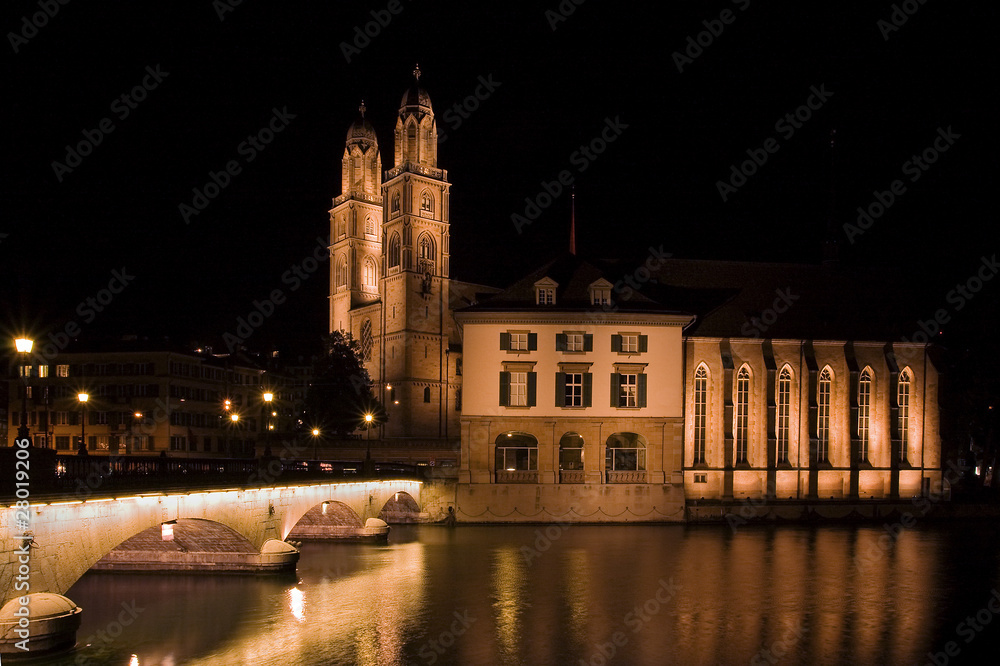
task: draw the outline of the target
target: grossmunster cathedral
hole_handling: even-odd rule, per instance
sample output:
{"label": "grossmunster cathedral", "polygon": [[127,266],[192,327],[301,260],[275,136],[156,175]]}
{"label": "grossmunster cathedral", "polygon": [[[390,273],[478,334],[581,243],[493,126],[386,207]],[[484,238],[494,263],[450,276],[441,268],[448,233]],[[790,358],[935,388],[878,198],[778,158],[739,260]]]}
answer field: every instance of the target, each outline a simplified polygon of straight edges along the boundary
{"label": "grossmunster cathedral", "polygon": [[378,139],[363,104],[348,131],[342,163],[342,190],[330,209],[331,257],[330,329],[347,331],[360,341],[366,365],[390,417],[382,435],[390,442],[457,448],[458,482],[454,506],[459,521],[671,521],[719,510],[720,500],[751,501],[778,513],[791,506],[864,506],[866,500],[906,501],[942,488],[937,371],[927,344],[904,341],[915,320],[893,287],[894,276],[825,264],[773,264],[674,259],[653,247],[640,265],[584,260],[572,248],[503,289],[456,281],[449,273],[450,180],[437,161],[437,128],[430,96],[421,85],[419,69],[400,103],[393,138],[393,166],[383,171]]}

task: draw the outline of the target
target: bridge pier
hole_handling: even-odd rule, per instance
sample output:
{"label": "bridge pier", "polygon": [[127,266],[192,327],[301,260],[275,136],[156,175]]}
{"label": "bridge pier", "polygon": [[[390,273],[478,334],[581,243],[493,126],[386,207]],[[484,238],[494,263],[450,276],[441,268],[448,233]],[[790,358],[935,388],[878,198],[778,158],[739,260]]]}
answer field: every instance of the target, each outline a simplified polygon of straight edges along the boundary
{"label": "bridge pier", "polygon": [[35,593],[12,599],[0,609],[0,654],[9,657],[34,657],[69,650],[76,645],[76,633],[80,626],[82,609],[65,596],[49,593]]}

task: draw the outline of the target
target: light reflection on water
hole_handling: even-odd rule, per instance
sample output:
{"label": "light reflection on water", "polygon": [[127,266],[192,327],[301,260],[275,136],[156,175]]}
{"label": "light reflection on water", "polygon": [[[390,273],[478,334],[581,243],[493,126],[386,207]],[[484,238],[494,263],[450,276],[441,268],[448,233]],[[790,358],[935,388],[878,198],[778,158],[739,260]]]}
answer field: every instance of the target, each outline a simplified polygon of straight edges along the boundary
{"label": "light reflection on water", "polygon": [[[91,645],[50,663],[157,666],[365,664],[597,664],[613,650],[612,664],[836,663],[924,664],[929,651],[941,651],[948,640],[958,641],[964,660],[998,644],[1000,616],[968,644],[955,632],[959,621],[986,607],[992,589],[1000,589],[1000,530],[972,523],[907,530],[893,541],[880,526],[742,528],[735,534],[726,526],[572,526],[550,541],[539,540],[543,527],[396,527],[388,546],[306,543],[296,579],[88,574],[67,594],[85,610],[79,639]],[[105,632],[126,602],[143,610],[115,639]]]}

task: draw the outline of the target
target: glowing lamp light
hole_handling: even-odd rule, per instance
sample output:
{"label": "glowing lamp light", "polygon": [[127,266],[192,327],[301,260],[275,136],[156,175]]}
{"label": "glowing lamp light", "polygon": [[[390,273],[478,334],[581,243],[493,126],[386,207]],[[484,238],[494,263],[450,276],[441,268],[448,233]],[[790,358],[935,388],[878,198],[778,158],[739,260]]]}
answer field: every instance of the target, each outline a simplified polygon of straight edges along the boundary
{"label": "glowing lamp light", "polygon": [[313,428],[312,431],[311,430],[313,436],[319,436],[320,432],[321,431],[317,428]]}
{"label": "glowing lamp light", "polygon": [[169,521],[161,524],[161,539],[164,541],[172,541],[174,538],[174,525],[176,521]]}
{"label": "glowing lamp light", "polygon": [[232,422],[234,423],[238,422],[239,418],[238,414],[235,413],[230,416]]}
{"label": "glowing lamp light", "polygon": [[224,409],[228,411],[231,407],[231,400],[227,399],[224,402]]}
{"label": "glowing lamp light", "polygon": [[263,397],[264,401],[270,403],[273,399],[273,393],[269,392],[264,392]]}
{"label": "glowing lamp light", "polygon": [[373,420],[373,415],[369,413],[365,415],[365,422],[370,424]]}
{"label": "glowing lamp light", "polygon": [[15,341],[15,345],[17,352],[22,353],[30,353],[32,349],[33,345],[33,340],[25,338],[16,338]]}
{"label": "glowing lamp light", "polygon": [[143,417],[143,413],[139,411],[137,411],[134,413],[134,417],[138,419],[140,419]]}
{"label": "glowing lamp light", "polygon": [[77,398],[78,396],[78,401],[82,403],[86,403],[87,402],[89,398],[89,394],[83,392],[79,392]]}

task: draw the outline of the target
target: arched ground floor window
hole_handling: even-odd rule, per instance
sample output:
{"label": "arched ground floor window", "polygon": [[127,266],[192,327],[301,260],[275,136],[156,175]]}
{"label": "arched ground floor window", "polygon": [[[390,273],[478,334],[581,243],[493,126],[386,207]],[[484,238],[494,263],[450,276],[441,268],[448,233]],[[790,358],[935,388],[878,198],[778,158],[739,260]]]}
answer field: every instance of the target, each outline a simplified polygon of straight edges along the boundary
{"label": "arched ground floor window", "polygon": [[646,441],[644,437],[636,433],[624,432],[617,432],[608,437],[606,444],[605,471],[608,483],[626,483],[645,482],[646,458]]}
{"label": "arched ground floor window", "polygon": [[495,443],[495,475],[497,483],[537,482],[537,473],[538,442],[535,437],[527,433],[514,431],[508,431],[497,436]]}
{"label": "arched ground floor window", "polygon": [[567,432],[561,438],[559,444],[559,471],[561,483],[584,483],[584,440],[580,435],[574,432]]}

